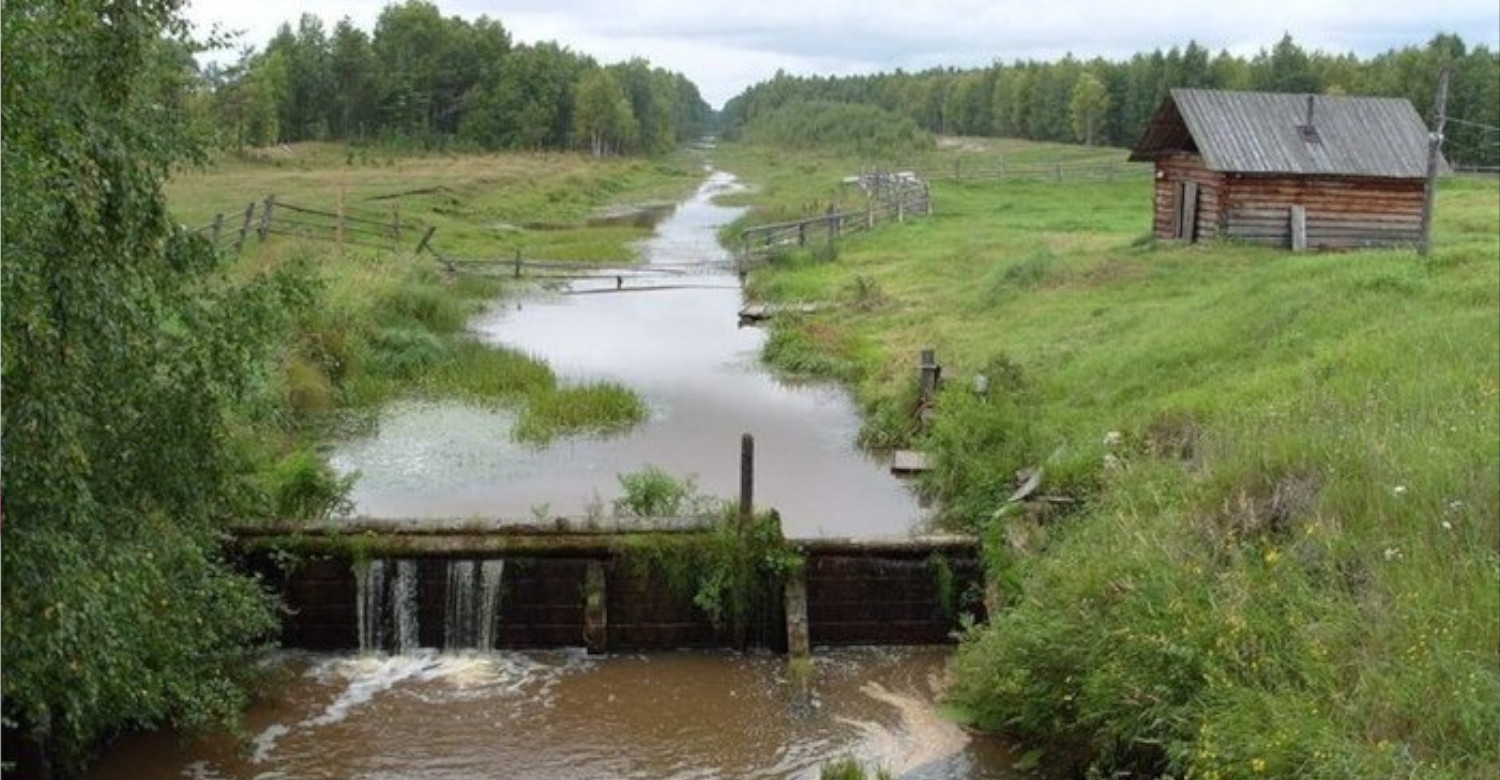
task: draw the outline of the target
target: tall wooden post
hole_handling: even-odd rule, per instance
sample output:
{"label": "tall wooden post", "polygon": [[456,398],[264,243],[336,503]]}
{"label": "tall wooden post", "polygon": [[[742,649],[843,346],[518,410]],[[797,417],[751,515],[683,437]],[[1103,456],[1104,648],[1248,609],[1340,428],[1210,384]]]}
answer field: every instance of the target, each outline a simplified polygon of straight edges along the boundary
{"label": "tall wooden post", "polygon": [[392,226],[392,232],[393,250],[397,244],[398,246],[401,239],[401,229],[400,200],[393,201],[392,214],[393,219]]}
{"label": "tall wooden post", "polygon": [[742,532],[748,529],[753,521],[754,463],[754,439],[751,433],[743,433],[741,443],[739,509],[738,514]]}
{"label": "tall wooden post", "polygon": [[337,190],[336,211],[336,244],[341,249],[343,248],[345,231],[345,212],[344,189],[341,185]]}
{"label": "tall wooden post", "polygon": [[1434,107],[1433,129],[1429,136],[1427,167],[1421,216],[1421,237],[1419,247],[1419,255],[1426,257],[1430,251],[1433,211],[1435,198],[1436,180],[1441,159],[1441,148],[1446,120],[1446,106],[1450,73],[1450,68],[1445,66],[1440,70],[1437,94]]}
{"label": "tall wooden post", "polygon": [[522,272],[522,250],[518,247],[515,252],[514,261],[514,278],[520,279]]}
{"label": "tall wooden post", "polygon": [[273,217],[273,212],[275,204],[275,197],[273,193],[265,198],[259,231],[259,238],[263,243],[268,237],[271,229]]}
{"label": "tall wooden post", "polygon": [[217,250],[224,222],[224,214],[221,212],[216,214],[212,225],[210,242]]}
{"label": "tall wooden post", "polygon": [[247,206],[245,212],[244,219],[235,244],[235,251],[237,255],[241,253],[244,243],[254,219],[255,202],[251,201]]}

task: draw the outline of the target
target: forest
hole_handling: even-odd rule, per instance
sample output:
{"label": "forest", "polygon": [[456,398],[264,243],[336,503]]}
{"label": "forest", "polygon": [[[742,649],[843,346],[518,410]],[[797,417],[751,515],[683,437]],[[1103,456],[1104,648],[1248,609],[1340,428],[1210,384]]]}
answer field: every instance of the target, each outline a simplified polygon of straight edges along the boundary
{"label": "forest", "polygon": [[842,77],[777,75],[746,90],[723,106],[723,122],[731,135],[790,103],[825,101],[874,105],[908,118],[936,134],[1007,137],[1113,146],[1132,146],[1169,89],[1174,87],[1406,97],[1425,118],[1432,110],[1439,68],[1446,63],[1452,70],[1445,149],[1450,162],[1493,167],[1500,163],[1500,61],[1485,45],[1469,47],[1459,36],[1443,34],[1420,46],[1407,46],[1370,57],[1305,50],[1289,36],[1249,59],[1222,51],[1215,55],[1197,43],[1137,54],[1124,61],[1068,56],[1054,62],[1020,61],[975,69],[940,68],[915,73],[895,72]]}
{"label": "forest", "polygon": [[516,45],[500,21],[484,16],[472,21],[444,16],[433,3],[411,0],[384,8],[371,33],[343,18],[329,31],[317,16],[305,13],[294,27],[285,23],[263,48],[246,47],[233,64],[205,66],[191,98],[194,114],[208,121],[234,148],[315,140],[382,141],[422,148],[454,145],[481,150],[561,150],[581,147],[595,154],[658,154],[672,149],[679,141],[701,135],[713,115],[694,84],[681,74],[653,67],[642,58],[607,66],[554,42]]}

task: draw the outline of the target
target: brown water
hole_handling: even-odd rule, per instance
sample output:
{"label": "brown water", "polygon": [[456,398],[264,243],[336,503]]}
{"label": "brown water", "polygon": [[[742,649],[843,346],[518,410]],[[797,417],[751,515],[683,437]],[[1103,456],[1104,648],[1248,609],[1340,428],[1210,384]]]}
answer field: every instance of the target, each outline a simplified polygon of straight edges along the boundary
{"label": "brown water", "polygon": [[932,704],[946,677],[947,649],[841,649],[819,653],[813,704],[796,704],[780,658],[722,653],[670,653],[597,659],[574,653],[380,656],[279,656],[267,697],[247,715],[248,738],[241,743],[225,737],[186,743],[166,735],[144,735],[118,745],[91,775],[95,780],[324,778],[581,780],[596,778],[695,780],[713,778],[815,778],[823,761],[849,755],[905,778],[1018,778],[1008,747],[993,738],[972,736],[939,717]]}
{"label": "brown water", "polygon": [[704,494],[732,497],[737,494],[740,435],[747,432],[756,436],[756,504],[780,510],[787,533],[793,536],[905,536],[922,523],[923,513],[909,489],[888,473],[888,464],[856,447],[860,418],[846,391],[829,383],[789,383],[771,373],[758,359],[765,332],[737,326],[742,295],[729,253],[717,242],[716,230],[741,213],[712,200],[741,186],[730,174],[714,171],[694,195],[666,216],[642,247],[643,264],[617,282],[614,271],[516,303],[500,304],[471,325],[481,338],[544,358],[565,382],[612,379],[640,393],[651,409],[650,420],[622,436],[565,438],[541,449],[512,442],[513,412],[457,402],[399,403],[383,411],[374,430],[338,443],[331,459],[338,469],[363,475],[352,495],[358,514],[375,517],[481,517],[520,518],[587,514],[592,506],[607,508],[620,492],[617,475],[656,465],[677,476],[693,476]]}

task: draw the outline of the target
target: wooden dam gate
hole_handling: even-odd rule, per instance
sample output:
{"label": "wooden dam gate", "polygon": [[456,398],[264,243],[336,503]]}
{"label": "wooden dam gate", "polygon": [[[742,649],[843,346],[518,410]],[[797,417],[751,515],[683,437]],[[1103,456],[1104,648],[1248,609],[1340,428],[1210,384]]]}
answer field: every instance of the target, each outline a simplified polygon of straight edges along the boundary
{"label": "wooden dam gate", "polygon": [[[259,573],[284,604],[283,646],[313,650],[391,649],[399,632],[417,647],[451,647],[455,612],[486,610],[485,649],[586,648],[591,652],[756,646],[805,654],[807,646],[936,644],[951,642],[964,614],[983,619],[983,577],[978,541],[968,536],[934,536],[892,540],[786,539],[781,548],[794,552],[801,566],[755,585],[768,595],[738,632],[694,602],[694,589],[661,563],[662,538],[714,534],[713,526],[647,523],[613,528],[560,522],[545,526],[348,529],[245,528],[235,534],[242,566]],[[392,618],[371,594],[393,592],[395,580],[404,580],[405,612]],[[477,595],[473,572],[486,571],[492,593]],[[371,580],[372,568],[385,576]]]}

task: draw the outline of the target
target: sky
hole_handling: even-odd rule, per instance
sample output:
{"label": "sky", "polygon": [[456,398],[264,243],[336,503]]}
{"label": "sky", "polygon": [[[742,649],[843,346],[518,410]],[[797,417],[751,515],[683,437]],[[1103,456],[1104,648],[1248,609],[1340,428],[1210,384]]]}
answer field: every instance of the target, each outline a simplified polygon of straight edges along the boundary
{"label": "sky", "polygon": [[[1020,59],[1054,60],[1070,53],[1079,58],[1124,59],[1134,53],[1196,41],[1211,50],[1251,56],[1290,33],[1305,49],[1369,56],[1396,47],[1423,43],[1439,32],[1458,33],[1468,43],[1500,50],[1500,5],[1494,0],[1214,0],[1160,0],[1150,3],[1109,0],[620,0],[436,0],[443,13],[473,19],[485,14],[500,21],[518,43],[553,40],[608,64],[638,56],[693,79],[705,99],[716,108],[751,84],[770,78],[779,69],[795,75],[843,75],[940,66],[974,67]],[[263,47],[283,21],[294,23],[304,11],[321,17],[328,28],[345,15],[368,32],[388,0],[188,0],[187,17],[201,30],[243,31],[239,43]]]}

